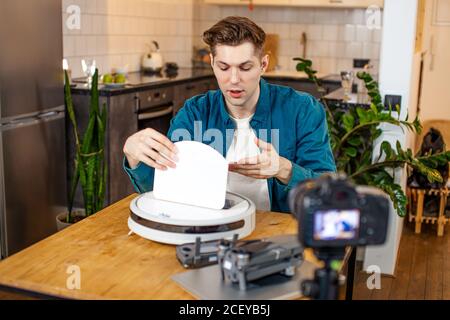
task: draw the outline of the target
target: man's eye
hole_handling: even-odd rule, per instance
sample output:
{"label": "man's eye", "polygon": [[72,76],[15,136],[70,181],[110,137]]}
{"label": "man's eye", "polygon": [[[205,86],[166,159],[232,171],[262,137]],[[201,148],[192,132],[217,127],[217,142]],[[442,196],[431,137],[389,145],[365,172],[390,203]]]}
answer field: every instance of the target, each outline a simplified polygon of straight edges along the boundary
{"label": "man's eye", "polygon": [[251,67],[241,67],[240,69],[243,71],[247,71],[251,70]]}
{"label": "man's eye", "polygon": [[228,70],[228,67],[218,67],[223,71],[224,71]]}

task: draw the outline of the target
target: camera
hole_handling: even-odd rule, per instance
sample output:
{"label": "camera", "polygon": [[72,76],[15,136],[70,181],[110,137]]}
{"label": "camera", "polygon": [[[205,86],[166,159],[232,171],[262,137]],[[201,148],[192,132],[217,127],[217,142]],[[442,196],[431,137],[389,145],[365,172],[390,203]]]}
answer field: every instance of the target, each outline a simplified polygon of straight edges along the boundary
{"label": "camera", "polygon": [[289,195],[289,204],[292,212],[299,222],[299,240],[305,247],[316,248],[336,248],[348,246],[359,246],[383,244],[386,240],[387,230],[389,220],[390,200],[384,192],[377,188],[366,186],[355,186],[342,175],[332,174],[326,174],[314,180],[305,181],[292,190]]}
{"label": "camera", "polygon": [[374,245],[382,245],[386,239],[390,216],[390,199],[384,192],[377,188],[366,186],[354,186],[344,175],[334,174],[325,174],[314,180],[305,180],[290,191],[288,199],[290,208],[298,221],[298,239],[304,247],[313,249],[316,257],[324,262],[324,267],[315,271],[314,280],[304,280],[301,285],[301,290],[305,296],[315,299],[324,300],[333,300],[339,298],[339,270],[333,262],[344,258],[347,247]]}

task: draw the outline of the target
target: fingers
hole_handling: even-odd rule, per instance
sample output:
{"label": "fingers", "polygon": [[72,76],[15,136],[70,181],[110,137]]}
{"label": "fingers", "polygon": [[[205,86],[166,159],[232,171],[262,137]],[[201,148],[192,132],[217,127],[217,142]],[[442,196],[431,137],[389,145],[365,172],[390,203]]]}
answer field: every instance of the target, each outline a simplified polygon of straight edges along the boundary
{"label": "fingers", "polygon": [[230,169],[243,170],[259,170],[263,169],[268,168],[271,166],[271,162],[270,161],[266,161],[264,162],[263,162],[255,164],[230,164],[229,167]]}
{"label": "fingers", "polygon": [[257,156],[244,158],[239,160],[237,163],[238,165],[245,164],[257,164],[264,161],[261,155],[259,155]]}
{"label": "fingers", "polygon": [[145,154],[150,158],[159,164],[173,168],[177,168],[176,167],[175,163],[167,159],[163,154],[159,153],[154,150],[150,148],[149,148],[145,150]]}
{"label": "fingers", "polygon": [[264,150],[270,151],[272,150],[272,146],[271,144],[264,141],[255,137],[255,142],[259,148],[263,149]]}
{"label": "fingers", "polygon": [[178,151],[174,143],[164,135],[153,129],[147,129],[147,133],[148,133],[150,137],[157,141],[170,151],[172,153],[177,153]]}
{"label": "fingers", "polygon": [[128,138],[124,146],[123,150],[131,166],[130,160],[131,158],[134,168],[138,163],[138,161],[160,170],[167,170],[167,167],[176,168],[175,162],[179,160],[176,154],[178,151],[174,143],[172,142],[165,136],[153,129],[148,128],[141,131]]}
{"label": "fingers", "polygon": [[156,140],[153,139],[149,137],[144,137],[143,139],[143,143],[144,143],[148,146],[156,151],[167,159],[175,162],[179,160],[178,157],[175,152],[170,149],[165,145]]}
{"label": "fingers", "polygon": [[159,164],[150,158],[146,156],[143,154],[139,159],[139,161],[144,163],[147,165],[156,169],[163,170],[167,170],[167,167],[163,166],[164,165]]}
{"label": "fingers", "polygon": [[262,171],[260,170],[235,170],[231,171],[246,176],[257,179],[267,179],[271,177],[270,175],[264,175]]}

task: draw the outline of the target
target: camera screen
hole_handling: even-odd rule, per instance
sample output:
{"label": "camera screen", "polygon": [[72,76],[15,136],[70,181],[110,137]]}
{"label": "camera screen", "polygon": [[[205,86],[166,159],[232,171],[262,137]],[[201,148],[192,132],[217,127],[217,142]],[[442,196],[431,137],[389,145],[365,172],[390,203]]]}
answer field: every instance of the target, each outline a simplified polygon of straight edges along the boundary
{"label": "camera screen", "polygon": [[337,240],[354,239],[357,235],[359,227],[360,211],[356,209],[338,210],[332,209],[334,210],[320,211],[316,211],[314,218],[314,240]]}

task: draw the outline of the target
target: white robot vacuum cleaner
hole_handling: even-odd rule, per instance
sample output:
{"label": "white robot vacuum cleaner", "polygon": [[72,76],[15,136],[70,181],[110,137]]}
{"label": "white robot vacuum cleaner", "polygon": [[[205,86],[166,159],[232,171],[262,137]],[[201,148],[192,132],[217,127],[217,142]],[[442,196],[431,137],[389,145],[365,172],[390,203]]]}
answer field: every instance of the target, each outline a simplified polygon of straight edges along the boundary
{"label": "white robot vacuum cleaner", "polygon": [[138,235],[147,239],[162,243],[178,245],[186,243],[191,243],[195,242],[196,238],[200,237],[202,241],[206,241],[222,239],[232,239],[234,234],[238,234],[239,239],[243,238],[251,234],[255,228],[255,204],[249,199],[243,196],[233,193],[227,192],[225,204],[224,208],[219,210],[162,200],[156,199],[151,191],[140,195],[131,201],[130,208],[130,215],[128,219],[128,225],[130,230]]}

